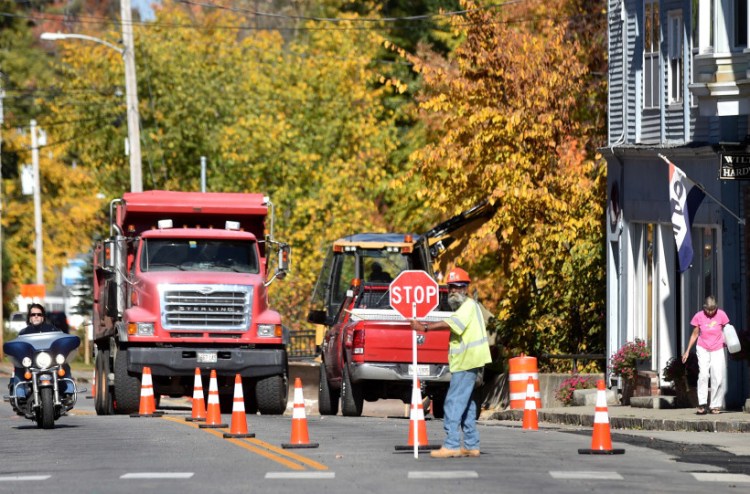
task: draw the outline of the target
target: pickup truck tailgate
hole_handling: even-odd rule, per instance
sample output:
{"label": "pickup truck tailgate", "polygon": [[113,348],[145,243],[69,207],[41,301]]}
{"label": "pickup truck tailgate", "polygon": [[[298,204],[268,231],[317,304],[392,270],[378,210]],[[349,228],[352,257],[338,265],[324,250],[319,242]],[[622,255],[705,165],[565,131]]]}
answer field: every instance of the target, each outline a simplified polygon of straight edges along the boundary
{"label": "pickup truck tailgate", "polygon": [[[401,317],[396,311],[390,310],[366,309],[353,309],[347,337],[357,344],[363,342],[352,355],[353,360],[361,362],[412,362],[413,332],[408,322]],[[450,330],[443,331],[417,332],[417,359],[419,363],[425,363],[446,364],[448,360],[448,351]],[[427,322],[432,322],[444,319],[450,314],[436,311],[421,320]],[[355,332],[361,332],[358,336]]]}

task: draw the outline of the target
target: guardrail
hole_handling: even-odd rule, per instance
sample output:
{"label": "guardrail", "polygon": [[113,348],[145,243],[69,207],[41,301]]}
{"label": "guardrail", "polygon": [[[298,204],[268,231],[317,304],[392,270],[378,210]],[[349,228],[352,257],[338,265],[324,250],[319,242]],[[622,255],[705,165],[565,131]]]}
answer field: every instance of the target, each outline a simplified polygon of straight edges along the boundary
{"label": "guardrail", "polygon": [[289,341],[287,347],[288,358],[292,360],[311,359],[317,357],[316,340],[316,330],[298,330],[289,332]]}

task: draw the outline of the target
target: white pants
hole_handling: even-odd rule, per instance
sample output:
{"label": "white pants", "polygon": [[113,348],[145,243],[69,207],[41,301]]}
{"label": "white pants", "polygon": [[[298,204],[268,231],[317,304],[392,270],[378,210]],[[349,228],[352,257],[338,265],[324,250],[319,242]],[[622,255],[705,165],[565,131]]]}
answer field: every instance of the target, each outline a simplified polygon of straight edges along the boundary
{"label": "white pants", "polygon": [[697,383],[697,394],[699,406],[707,404],[709,379],[709,372],[711,383],[711,402],[709,408],[715,408],[719,409],[724,407],[725,388],[726,368],[726,360],[724,348],[713,351],[709,351],[701,347],[696,345],[696,351],[699,367],[699,375]]}

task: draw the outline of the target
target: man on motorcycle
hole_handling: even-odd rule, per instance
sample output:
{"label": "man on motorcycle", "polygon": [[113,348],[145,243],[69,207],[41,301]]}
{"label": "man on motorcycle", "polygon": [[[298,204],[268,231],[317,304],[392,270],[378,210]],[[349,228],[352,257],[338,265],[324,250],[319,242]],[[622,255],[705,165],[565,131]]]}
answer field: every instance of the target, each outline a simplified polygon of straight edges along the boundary
{"label": "man on motorcycle", "polygon": [[[19,332],[18,336],[38,333],[62,331],[46,321],[46,312],[43,306],[38,303],[34,303],[29,306],[26,320],[28,326]],[[9,389],[12,395],[15,384],[20,380],[23,380],[24,369],[16,367],[14,373],[9,382]],[[21,385],[16,391],[16,396],[20,399],[26,398],[26,389]],[[64,364],[63,367],[65,371],[65,377],[71,377],[71,371],[68,364]],[[66,382],[66,388],[63,392],[67,394],[73,393],[72,385]]]}

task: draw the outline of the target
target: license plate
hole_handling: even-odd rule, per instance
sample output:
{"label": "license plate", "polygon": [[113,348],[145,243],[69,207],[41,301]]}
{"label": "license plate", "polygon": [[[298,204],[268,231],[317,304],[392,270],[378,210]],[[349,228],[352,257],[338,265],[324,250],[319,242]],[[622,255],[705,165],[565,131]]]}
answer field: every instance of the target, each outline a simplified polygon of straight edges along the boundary
{"label": "license plate", "polygon": [[[430,366],[428,365],[417,365],[417,376],[426,376],[430,375]],[[413,365],[409,365],[408,368],[408,375],[413,375]]]}
{"label": "license plate", "polygon": [[197,363],[217,363],[217,353],[213,352],[197,352]]}

